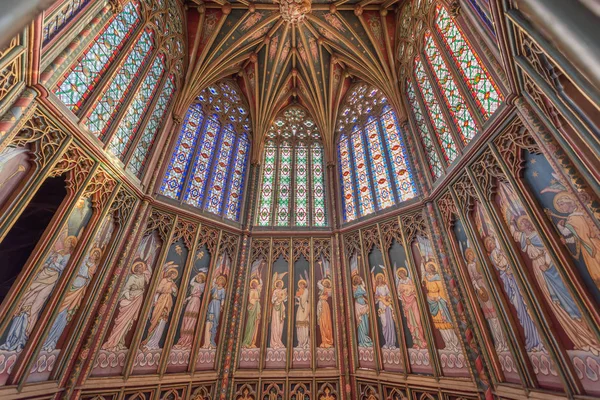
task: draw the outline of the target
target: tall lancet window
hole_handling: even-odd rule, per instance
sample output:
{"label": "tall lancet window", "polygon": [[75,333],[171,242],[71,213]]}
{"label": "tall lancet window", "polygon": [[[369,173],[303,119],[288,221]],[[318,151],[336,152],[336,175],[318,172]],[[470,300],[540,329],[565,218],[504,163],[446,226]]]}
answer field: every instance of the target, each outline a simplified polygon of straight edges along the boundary
{"label": "tall lancet window", "polygon": [[161,194],[220,217],[234,221],[239,220],[241,202],[250,147],[250,125],[247,105],[243,102],[238,86],[232,81],[221,81],[206,88],[188,110],[160,189]]}
{"label": "tall lancet window", "polygon": [[498,109],[503,100],[502,94],[470,43],[444,7],[437,5],[434,10],[435,14],[432,27],[424,33],[422,52],[416,55],[412,64],[413,76],[406,81],[406,91],[409,107],[412,112],[413,120],[434,180],[442,176],[447,169],[459,156],[467,144],[484,129],[486,120]]}
{"label": "tall lancet window", "polygon": [[[54,93],[75,115],[91,134],[103,142],[106,150],[119,160],[134,175],[141,179],[153,149],[154,142],[168,114],[183,69],[182,64],[184,51],[183,40],[182,10],[176,0],[157,2],[149,0],[131,0],[124,5],[121,11],[107,19],[103,8],[86,29],[69,44],[56,62],[56,76],[49,77]],[[69,20],[84,9],[93,11],[84,0],[76,1],[65,1],[49,11],[48,40],[60,29],[72,30]],[[71,65],[66,64],[64,72],[61,58],[76,54],[80,54]]]}
{"label": "tall lancet window", "polygon": [[413,180],[408,154],[395,112],[388,104],[387,99],[379,90],[364,83],[360,83],[350,88],[347,98],[341,109],[337,127],[338,140],[337,145],[344,222],[349,222],[356,219],[390,207],[415,197],[417,193]]}
{"label": "tall lancet window", "polygon": [[319,132],[315,122],[304,108],[294,105],[281,112],[272,124],[267,134],[264,150],[257,222],[258,226],[275,226],[322,227],[327,225],[326,217],[324,165],[324,153]]}

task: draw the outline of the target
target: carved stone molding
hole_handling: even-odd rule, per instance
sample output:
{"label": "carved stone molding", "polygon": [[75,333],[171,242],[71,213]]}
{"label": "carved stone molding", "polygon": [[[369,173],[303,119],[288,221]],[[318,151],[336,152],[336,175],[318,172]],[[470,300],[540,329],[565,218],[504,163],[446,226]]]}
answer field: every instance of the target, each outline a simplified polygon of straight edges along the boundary
{"label": "carved stone molding", "polygon": [[200,247],[205,245],[211,254],[215,254],[219,238],[219,230],[215,228],[210,226],[202,225],[198,245]]}
{"label": "carved stone molding", "polygon": [[278,239],[273,241],[273,251],[272,260],[273,262],[279,258],[279,256],[283,256],[284,259],[289,262],[290,258],[290,245],[289,240],[285,239]]}
{"label": "carved stone molding", "polygon": [[476,191],[471,180],[468,175],[464,175],[454,183],[453,188],[457,198],[458,202],[457,206],[459,210],[466,212],[470,210],[473,204],[474,200],[478,199]]}
{"label": "carved stone molding", "polygon": [[472,170],[475,178],[484,193],[485,199],[482,200],[492,201],[495,193],[496,185],[498,180],[506,181],[506,178],[492,153],[491,149],[487,149],[484,152],[472,166]]}
{"label": "carved stone molding", "polygon": [[110,213],[113,214],[114,218],[117,223],[121,225],[125,223],[131,214],[138,199],[131,192],[125,188],[121,187],[111,205]]}
{"label": "carved stone molding", "polygon": [[402,234],[398,220],[396,218],[390,221],[382,223],[380,226],[384,251],[388,251],[391,245],[394,240],[398,243],[402,245]]}
{"label": "carved stone molding", "polygon": [[354,232],[343,235],[343,240],[346,257],[349,257],[356,253],[360,253],[361,249],[360,240],[360,236],[359,232]]}
{"label": "carved stone molding", "polygon": [[99,210],[103,209],[106,205],[117,184],[117,183],[107,172],[100,168],[98,168],[95,172],[93,177],[91,178],[84,191],[82,196],[91,199],[93,207]]}
{"label": "carved stone molding", "polygon": [[523,150],[533,153],[540,154],[541,150],[531,134],[518,118],[494,141],[498,149],[514,176],[519,176],[524,162],[522,156]]}
{"label": "carved stone molding", "polygon": [[458,213],[456,205],[452,197],[451,193],[447,190],[440,198],[437,202],[437,204],[443,219],[443,225],[446,227],[450,227],[455,217]]}
{"label": "carved stone molding", "polygon": [[167,240],[172,225],[174,221],[174,216],[170,214],[167,214],[155,209],[153,209],[148,221],[148,223],[144,233],[145,236],[156,230],[163,241]]}
{"label": "carved stone molding", "polygon": [[35,163],[41,168],[45,167],[50,160],[55,156],[63,142],[67,138],[67,134],[53,123],[44,115],[36,111],[33,116],[23,124],[24,125],[13,139],[10,145],[16,147],[22,147],[31,144],[30,149],[34,157]]}
{"label": "carved stone molding", "polygon": [[331,261],[331,239],[313,239],[313,249],[314,259],[317,260],[322,257],[327,260]]}
{"label": "carved stone molding", "polygon": [[229,257],[233,259],[235,256],[238,248],[239,236],[237,235],[226,232],[223,232],[222,234],[220,246],[220,253],[223,254],[225,253],[229,255]]}
{"label": "carved stone molding", "polygon": [[197,224],[190,221],[179,219],[176,226],[175,226],[171,243],[173,243],[181,239],[183,239],[185,246],[189,249],[193,249],[193,242],[198,228]]}
{"label": "carved stone molding", "polygon": [[295,238],[292,245],[293,251],[293,261],[295,262],[300,258],[300,254],[304,256],[306,260],[310,260],[310,238]]}
{"label": "carved stone molding", "polygon": [[67,173],[66,181],[68,190],[75,192],[79,190],[89,174],[94,165],[94,161],[77,145],[71,144],[67,150],[62,155],[51,170],[49,174],[50,177],[56,177]]}
{"label": "carved stone molding", "polygon": [[374,247],[381,250],[379,239],[379,235],[377,225],[362,229],[363,243],[365,254],[369,254]]}
{"label": "carved stone molding", "polygon": [[425,220],[421,211],[407,215],[401,217],[402,228],[405,234],[406,240],[409,245],[410,245],[416,236],[419,235],[429,237],[429,236]]}
{"label": "carved stone molding", "polygon": [[251,263],[261,258],[267,262],[269,255],[270,244],[270,240],[266,239],[258,239],[252,241],[251,250],[251,254],[250,261]]}

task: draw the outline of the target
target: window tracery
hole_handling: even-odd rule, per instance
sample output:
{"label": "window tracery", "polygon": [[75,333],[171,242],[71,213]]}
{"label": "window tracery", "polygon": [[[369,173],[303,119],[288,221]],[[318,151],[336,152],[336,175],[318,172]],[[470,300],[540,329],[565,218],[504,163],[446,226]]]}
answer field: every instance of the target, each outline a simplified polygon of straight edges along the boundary
{"label": "window tracery", "polygon": [[360,83],[352,87],[341,110],[337,125],[338,139],[338,158],[344,215],[344,221],[349,222],[358,218],[392,206],[400,202],[408,200],[416,196],[416,189],[414,185],[408,154],[403,140],[395,113],[387,103],[387,99],[379,90],[364,83]]}
{"label": "window tracery", "polygon": [[241,98],[239,89],[233,81],[221,81],[206,88],[188,110],[160,189],[161,194],[171,198],[233,221],[238,221],[250,145],[249,136],[251,131],[250,126],[248,108]]}
{"label": "window tracery", "polygon": [[91,0],[67,0],[49,12],[48,15],[44,15],[43,30],[43,44],[46,45],[61,32],[64,27],[80,13]]}
{"label": "window tracery", "polygon": [[327,225],[325,200],[324,153],[319,132],[315,122],[304,108],[294,105],[282,111],[275,119],[268,131],[265,144],[257,221],[258,226],[273,226],[322,227]]}
{"label": "window tracery", "polygon": [[[417,14],[422,18],[413,31],[411,48],[415,53],[409,54],[404,47],[399,48],[401,56],[409,57],[412,63],[412,73],[407,73],[408,78],[405,88],[409,107],[434,180],[442,176],[447,167],[456,160],[464,148],[481,130],[485,121],[495,112],[503,101],[503,97],[490,74],[468,40],[443,6],[425,1]],[[428,29],[424,23],[430,13],[433,13],[432,29]],[[418,50],[419,37],[413,35],[422,35],[422,50]],[[407,26],[403,34],[409,38],[410,26]],[[405,12],[415,12],[407,7]]]}

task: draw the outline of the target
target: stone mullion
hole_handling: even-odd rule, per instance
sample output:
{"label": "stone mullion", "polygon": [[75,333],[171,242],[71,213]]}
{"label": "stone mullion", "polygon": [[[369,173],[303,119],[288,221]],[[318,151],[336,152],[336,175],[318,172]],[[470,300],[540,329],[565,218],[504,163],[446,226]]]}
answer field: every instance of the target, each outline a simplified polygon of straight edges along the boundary
{"label": "stone mullion", "polygon": [[[40,43],[42,51],[42,59],[41,61],[43,69],[52,60],[60,54],[80,33],[84,29],[89,25],[94,17],[106,7],[111,7],[110,4],[103,4],[104,2],[98,2],[90,1],[83,9],[79,10],[72,20],[65,24],[62,28],[47,44],[43,44],[44,27],[43,23],[47,16],[45,14],[40,26],[41,30],[40,35],[41,39]],[[55,10],[53,10],[48,16],[51,16]],[[65,29],[64,33],[60,31]]]}
{"label": "stone mullion", "polygon": [[280,187],[279,183],[280,173],[281,147],[281,143],[277,143],[275,146],[275,158],[274,165],[273,184],[273,188],[271,196],[272,200],[271,208],[270,223],[271,227],[277,226],[278,216],[278,205],[277,200],[279,192]]}
{"label": "stone mullion", "polygon": [[[407,110],[408,119],[400,126],[404,132],[406,132],[404,137],[407,139],[407,149],[412,157],[411,167],[415,169],[419,178],[420,188],[419,192],[423,195],[428,195],[434,183],[434,180],[428,158],[425,152],[423,141],[420,137],[416,137],[419,135],[418,130],[415,126],[413,113],[409,110]],[[441,159],[440,161],[443,171],[445,167]],[[404,98],[406,104],[408,104],[408,100],[406,96]]]}
{"label": "stone mullion", "polygon": [[260,177],[261,165],[257,163],[252,163],[248,166],[245,181],[245,191],[242,191],[241,195],[246,195],[241,197],[246,199],[242,208],[242,204],[240,204],[240,218],[243,230],[247,231],[254,223],[255,212],[257,207],[257,202],[258,198],[257,193],[260,195],[257,185]]}
{"label": "stone mullion", "polygon": [[153,305],[153,300],[156,289],[161,279],[162,268],[168,255],[169,249],[173,243],[172,239],[174,234],[174,227],[176,227],[179,219],[179,215],[175,215],[173,219],[168,233],[162,242],[163,245],[160,251],[159,257],[157,257],[152,277],[148,285],[145,295],[144,303],[138,315],[137,325],[126,355],[122,372],[125,380],[128,380],[132,374],[134,364],[145,329],[150,311]]}
{"label": "stone mullion", "polygon": [[[509,230],[499,216],[501,214],[497,206],[487,201],[480,201],[490,219],[493,228],[498,234],[498,238],[499,243],[506,252],[507,257],[514,271],[514,275],[523,294],[528,306],[532,311],[531,316],[540,334],[541,339],[548,353],[557,365],[558,369],[558,373],[567,390],[567,394],[578,393],[583,393],[579,380],[569,380],[565,374],[566,370],[570,376],[572,373],[568,357],[562,346],[554,336],[552,328],[547,323],[551,320],[548,315],[547,307],[540,303],[537,289],[534,284],[527,284],[533,281],[525,271],[524,262],[516,246],[512,241]],[[467,171],[479,198],[486,199],[483,191],[473,173],[467,169]]]}
{"label": "stone mullion", "polygon": [[[79,120],[80,125],[84,128],[90,114],[111,84],[120,69],[124,64],[129,54],[138,42],[146,27],[146,26],[141,16],[138,25],[133,30],[130,39],[123,39],[128,42],[120,49],[108,68],[101,76],[98,82],[89,96],[84,102],[81,108],[75,112]],[[152,42],[153,44],[152,55],[155,56],[157,51],[156,43],[157,39],[153,34]],[[112,121],[119,121],[118,117],[122,112],[125,107],[126,101],[119,109],[116,118]],[[116,123],[111,123],[110,127],[104,135],[108,138]],[[144,66],[144,73],[139,76],[145,76],[145,70]],[[151,64],[150,57],[147,64]],[[137,87],[136,83],[133,84]]]}
{"label": "stone mullion", "polygon": [[90,45],[89,38],[93,40],[106,25],[113,16],[119,11],[108,2],[98,13],[72,41],[63,51],[50,61],[48,65],[40,75],[40,84],[45,85],[49,90],[53,87],[59,79],[73,64],[81,54],[82,51]]}
{"label": "stone mullion", "polygon": [[[106,132],[101,137],[104,149],[108,151],[108,147],[131,104],[147,75],[152,67],[155,59],[159,56],[160,48],[156,45],[147,58],[146,64],[141,66],[141,70],[138,77],[133,78],[131,88],[124,95],[122,104],[116,110],[115,118],[109,124]],[[108,88],[112,82],[114,77],[106,85],[100,93],[102,93],[93,102],[94,106],[89,109],[85,114],[82,114],[82,121],[85,125],[89,117],[89,111],[95,108],[100,100],[105,94],[104,90]],[[150,118],[153,109],[149,107],[143,118],[140,128],[144,125],[144,120]],[[156,91],[151,102],[156,102],[160,95],[160,91]],[[164,76],[157,82],[157,89],[158,85],[164,82]],[[140,129],[136,133],[136,137],[139,137]],[[165,67],[163,71],[163,76],[167,72]],[[128,150],[131,151],[133,143]],[[133,45],[134,46],[137,44],[137,40]],[[131,141],[135,141],[135,136]],[[121,63],[118,67],[122,67]],[[156,44],[156,38],[154,40]]]}
{"label": "stone mullion", "polygon": [[[226,204],[226,201],[230,195],[231,187],[231,183],[235,169],[235,163],[241,140],[241,137],[234,131],[234,142],[232,146],[230,157],[227,170],[226,175],[225,183],[223,189],[223,196],[221,200],[221,203],[219,216],[224,219],[226,212],[225,208]],[[240,197],[244,194],[240,193]]]}
{"label": "stone mullion", "polygon": [[[459,93],[467,104],[470,112],[478,129],[479,133],[483,132],[484,119],[482,115],[482,110],[477,105],[469,88],[459,70],[459,67],[453,56],[449,54],[447,49],[441,37],[436,25],[431,30],[431,36],[433,41],[445,64],[449,71],[454,82],[459,90]],[[432,71],[432,75],[435,75],[435,71]],[[440,86],[436,79],[437,86]],[[439,91],[443,92],[442,87]]]}
{"label": "stone mullion", "polygon": [[[240,353],[241,340],[235,340],[242,337],[243,323],[242,311],[246,308],[239,306],[244,304],[245,292],[243,288],[250,274],[250,268],[247,267],[249,263],[249,256],[251,248],[251,239],[246,233],[242,237],[241,249],[238,253],[239,257],[236,263],[237,267],[237,277],[235,290],[232,289],[232,307],[229,308],[229,318],[223,318],[223,326],[227,324],[230,328],[227,338],[227,348],[222,351],[221,367],[218,371],[218,374],[221,378],[221,385],[219,399],[224,400],[231,398],[232,393],[234,390],[234,384],[233,380],[229,383],[238,365],[237,361]],[[230,277],[233,277],[233,269]],[[240,244],[238,241],[238,249]]]}
{"label": "stone mullion", "polygon": [[452,112],[449,107],[449,101],[447,101],[443,91],[438,81],[437,76],[430,65],[428,56],[423,52],[421,55],[421,61],[423,68],[433,90],[433,94],[437,101],[455,144],[457,147],[458,157],[464,154],[464,150],[466,138],[464,140],[462,133],[459,131]]}
{"label": "stone mullion", "polygon": [[409,239],[406,235],[407,231],[404,227],[400,215],[398,221],[402,235],[402,241],[401,245],[405,249],[407,265],[413,283],[415,287],[415,293],[417,298],[418,306],[425,336],[424,340],[426,341],[428,351],[430,356],[432,372],[434,377],[439,379],[443,374],[439,355],[436,347],[433,329],[431,325],[432,323],[427,301],[419,280],[419,276],[415,262],[412,247],[413,238]]}
{"label": "stone mullion", "polygon": [[[183,181],[180,196],[178,200],[181,204],[187,203],[185,199],[187,189],[189,188],[190,181],[192,180],[195,174],[194,167],[195,161],[202,146],[205,133],[209,117],[205,115],[200,126],[196,132],[197,139],[193,150],[191,154],[191,157],[189,165]],[[178,132],[178,135],[181,135],[184,128],[183,122]],[[175,144],[178,137],[176,135],[175,140]],[[172,150],[175,151],[175,148]],[[166,168],[165,171],[166,174]]]}
{"label": "stone mullion", "polygon": [[[154,112],[155,108],[169,78],[170,72],[165,68],[163,75],[157,83],[154,95],[149,104],[145,113],[142,117],[142,121],[138,127],[135,136],[131,139],[131,143],[123,158],[123,164],[126,169],[146,127]],[[162,119],[165,120],[169,114],[168,110],[172,109],[172,100],[176,93],[173,92]],[[111,137],[105,139],[105,147],[107,149],[114,136],[118,127],[117,123],[111,133]],[[161,131],[164,126],[163,122],[156,133],[156,137]],[[150,155],[151,147],[148,150],[148,158]],[[133,97],[137,93],[132,93]],[[140,80],[141,83],[145,77]]]}
{"label": "stone mullion", "polygon": [[[395,201],[396,205],[402,201],[401,197],[398,192],[401,189],[397,187],[396,182],[395,175],[395,170],[392,166],[392,162],[390,158],[391,153],[389,149],[389,145],[385,139],[385,131],[386,127],[383,125],[382,114],[380,114],[376,121],[372,121],[378,128],[378,132],[379,138],[382,145],[382,155],[384,158],[386,167],[388,172],[390,183]],[[402,134],[398,131],[399,136]]]}
{"label": "stone mullion", "polygon": [[[33,346],[27,354],[25,348],[22,354],[28,360],[25,364],[24,371],[18,380],[21,388],[26,384],[29,374],[35,362],[37,362],[39,354],[50,330],[59,313],[59,309],[76,276],[78,271],[77,267],[84,261],[87,254],[97,233],[102,227],[105,218],[109,213],[112,204],[118,192],[119,187],[115,187],[112,191],[107,201],[102,209],[93,208],[93,214],[84,230],[85,234],[79,241],[85,243],[75,257],[71,257],[69,261],[73,260],[70,268],[64,271],[54,292],[51,296],[45,308],[40,315],[39,321],[47,321],[48,323],[41,327],[39,337],[40,339],[35,347],[33,347],[34,340],[27,343]],[[67,352],[62,357],[68,357]],[[60,349],[62,353],[66,349]]]}
{"label": "stone mullion", "polygon": [[[312,143],[310,143],[307,150],[306,176],[307,182],[306,181],[307,201],[307,226],[311,227],[315,227],[314,204],[314,186],[313,163]],[[323,183],[324,192],[325,198],[325,204],[327,204],[325,186],[326,188],[326,177],[327,173],[324,165],[322,165]],[[324,164],[324,150],[322,150],[322,164]],[[325,221],[327,221],[327,213],[325,216]],[[311,247],[312,250],[312,244]]]}
{"label": "stone mullion", "polygon": [[[414,75],[414,68],[411,77],[412,83],[417,101],[421,108],[423,118],[428,129],[430,138],[436,151],[444,173],[446,173],[450,164],[448,159],[441,147],[440,139],[431,118],[429,108],[422,96],[421,89]],[[438,179],[442,179],[441,175]]]}
{"label": "stone mullion", "polygon": [[370,144],[366,132],[365,126],[361,125],[358,132],[356,134],[361,136],[363,140],[363,146],[362,150],[364,155],[365,161],[365,165],[367,172],[366,174],[367,184],[370,189],[374,212],[375,214],[382,209],[379,203],[381,199],[378,198],[375,184],[373,181],[374,179],[372,163],[370,153],[371,155]]}
{"label": "stone mullion", "polygon": [[411,371],[410,360],[406,346],[406,341],[404,327],[404,323],[402,317],[401,307],[396,284],[395,275],[389,255],[389,247],[386,248],[381,229],[381,224],[378,222],[377,227],[378,231],[379,243],[385,268],[387,272],[388,282],[388,287],[390,288],[393,307],[393,312],[395,316],[394,324],[397,330],[398,346],[400,350],[403,363],[402,369],[403,369],[402,375],[406,378]]}
{"label": "stone mullion", "polygon": [[[358,219],[362,217],[362,213],[360,207],[360,203],[358,195],[358,187],[355,174],[356,169],[356,165],[354,157],[352,139],[352,134],[347,134],[347,146],[346,150],[348,151],[349,159],[349,172],[351,179],[352,184],[351,189],[353,193],[353,200],[356,217],[355,219]],[[345,207],[342,211],[343,215],[342,218],[342,222],[345,215]],[[342,184],[341,181],[341,175],[340,178],[340,185]],[[343,208],[343,202],[342,205]]]}
{"label": "stone mullion", "polygon": [[[339,182],[335,179],[336,169],[335,163],[330,161],[326,165],[324,177],[326,173],[328,179],[326,180],[327,186],[325,197],[325,202],[326,208],[329,212],[326,211],[326,224],[334,229],[338,229],[340,224],[340,213],[341,205],[338,201],[341,192],[341,188],[339,188]],[[325,164],[325,159],[323,159],[323,163]],[[329,192],[329,196],[327,196],[327,192]],[[335,185],[337,181],[338,185]]]}
{"label": "stone mullion", "polygon": [[219,120],[219,131],[216,133],[217,139],[212,149],[212,153],[210,159],[210,161],[207,165],[207,172],[204,186],[202,203],[198,205],[198,208],[205,212],[206,206],[212,178],[214,177],[215,171],[215,164],[219,162],[222,145],[225,139],[225,125]]}
{"label": "stone mullion", "polygon": [[[289,201],[288,210],[288,226],[296,226],[296,173],[296,165],[297,153],[296,153],[298,142],[292,142],[290,149],[291,156],[290,171]],[[308,170],[307,173],[308,176]],[[308,184],[308,178],[307,181]],[[290,280],[293,281],[293,279]]]}
{"label": "stone mullion", "polygon": [[160,380],[163,378],[167,368],[171,350],[173,346],[172,342],[175,336],[176,331],[179,326],[179,322],[182,317],[182,310],[185,310],[185,300],[188,289],[188,284],[190,280],[190,276],[193,269],[201,230],[201,226],[198,226],[192,240],[191,248],[188,248],[188,255],[183,270],[181,282],[178,289],[177,297],[172,309],[171,319],[167,328],[167,333],[161,354],[157,369]]}

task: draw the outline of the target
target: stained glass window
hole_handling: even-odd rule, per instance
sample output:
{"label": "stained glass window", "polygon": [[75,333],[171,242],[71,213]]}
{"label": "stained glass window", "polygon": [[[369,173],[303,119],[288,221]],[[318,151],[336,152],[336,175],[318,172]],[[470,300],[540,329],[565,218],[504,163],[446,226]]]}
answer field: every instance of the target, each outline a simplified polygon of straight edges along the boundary
{"label": "stained glass window", "polygon": [[77,112],[95,88],[101,77],[108,68],[135,28],[140,21],[137,1],[131,1],[124,6],[123,11],[116,15],[97,36],[77,61],[58,83],[54,91],[58,98],[72,111]]}
{"label": "stained glass window", "polygon": [[[198,208],[212,214],[234,221],[238,221],[250,145],[248,135],[250,130],[247,107],[243,102],[236,84],[230,81],[220,81],[204,90],[190,107],[185,117],[181,131],[176,141],[172,156],[161,185],[160,194]],[[160,103],[160,98],[155,111]]]}
{"label": "stained glass window", "polygon": [[415,197],[417,193],[413,180],[408,154],[400,130],[395,113],[388,104],[386,98],[380,90],[361,83],[352,87],[342,107],[336,130],[340,133],[338,141],[338,161],[342,194],[344,221],[349,222],[361,217],[392,206]]}
{"label": "stained glass window", "polygon": [[490,8],[489,0],[469,0],[469,3],[474,10],[479,18],[492,35],[495,36],[495,30],[493,24],[491,15]]}
{"label": "stained glass window", "polygon": [[319,227],[327,225],[325,199],[324,156],[320,136],[316,124],[304,108],[293,105],[282,111],[268,129],[264,152],[257,224],[261,226],[290,226],[305,227],[312,226]]}
{"label": "stained glass window", "polygon": [[132,87],[139,76],[144,66],[151,57],[153,46],[153,31],[149,30],[145,30],[140,36],[137,42],[130,51],[125,60],[116,73],[110,84],[104,91],[100,99],[94,106],[91,111],[87,116],[86,125],[90,132],[102,139],[120,106],[122,105],[128,92]]}
{"label": "stained glass window", "polygon": [[43,28],[43,44],[45,45],[49,42],[78,14],[91,0],[67,0],[53,10],[46,16],[44,17]]}
{"label": "stained glass window", "polygon": [[449,53],[452,57],[462,76],[470,90],[484,116],[490,116],[499,106],[503,99],[499,91],[490,75],[485,69],[482,62],[472,49],[472,47],[460,29],[454,22],[445,8],[437,5],[437,16],[435,20],[436,26]]}

